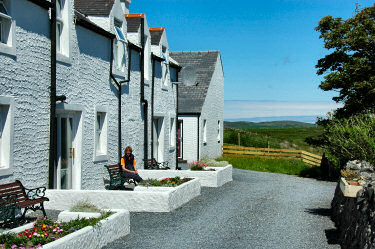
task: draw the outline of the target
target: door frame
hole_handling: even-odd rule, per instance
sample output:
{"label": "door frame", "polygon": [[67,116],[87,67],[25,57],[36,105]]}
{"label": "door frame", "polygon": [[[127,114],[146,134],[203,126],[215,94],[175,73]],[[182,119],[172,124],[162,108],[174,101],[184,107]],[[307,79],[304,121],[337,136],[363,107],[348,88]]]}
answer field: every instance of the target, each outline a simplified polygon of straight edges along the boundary
{"label": "door frame", "polygon": [[[73,116],[73,125],[72,129],[74,134],[75,134],[73,144],[75,149],[74,156],[74,167],[72,167],[72,190],[80,190],[82,185],[82,153],[83,149],[82,145],[83,135],[83,119],[85,112],[83,106],[74,104],[59,103],[56,107],[56,113],[57,123],[59,126],[59,116]],[[60,157],[59,153],[60,153],[59,143],[60,139],[58,138],[61,134],[59,129],[56,129],[56,143],[57,141],[56,148],[56,157],[55,172],[60,163]],[[57,189],[57,183],[55,180],[56,175],[54,171],[54,189]]]}

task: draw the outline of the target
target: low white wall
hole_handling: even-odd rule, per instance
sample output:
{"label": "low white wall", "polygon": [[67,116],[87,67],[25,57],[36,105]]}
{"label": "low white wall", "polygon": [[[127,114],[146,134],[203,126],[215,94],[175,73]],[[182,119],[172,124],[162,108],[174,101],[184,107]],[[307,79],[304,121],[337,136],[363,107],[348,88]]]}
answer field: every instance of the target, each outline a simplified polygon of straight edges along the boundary
{"label": "low white wall", "polygon": [[167,189],[162,186],[159,191],[158,187],[136,187],[134,191],[106,190],[46,190],[46,196],[51,200],[45,203],[45,209],[68,210],[75,204],[80,201],[86,200],[98,207],[102,209],[126,209],[133,212],[169,212],[186,203],[200,194],[201,187],[199,179],[194,179],[177,187],[171,187]]}
{"label": "low white wall", "polygon": [[[43,245],[43,249],[69,249],[73,248],[78,249],[97,248],[101,248],[111,242],[130,233],[130,215],[129,211],[123,209],[121,210],[112,210],[117,213],[115,213],[108,217],[107,219],[101,220],[101,225],[94,227],[90,226],[86,227],[57,240],[47,244]],[[25,229],[33,228],[33,222],[24,226],[8,231],[17,233],[21,232]]]}
{"label": "low white wall", "polygon": [[186,177],[199,178],[200,180],[201,186],[208,187],[219,187],[223,185],[228,182],[232,181],[232,165],[228,165],[224,167],[207,167],[209,168],[213,168],[217,171],[202,171],[180,170],[139,170],[138,172],[140,176],[144,179],[156,178],[156,179],[168,177],[173,177],[177,176],[182,177]]}

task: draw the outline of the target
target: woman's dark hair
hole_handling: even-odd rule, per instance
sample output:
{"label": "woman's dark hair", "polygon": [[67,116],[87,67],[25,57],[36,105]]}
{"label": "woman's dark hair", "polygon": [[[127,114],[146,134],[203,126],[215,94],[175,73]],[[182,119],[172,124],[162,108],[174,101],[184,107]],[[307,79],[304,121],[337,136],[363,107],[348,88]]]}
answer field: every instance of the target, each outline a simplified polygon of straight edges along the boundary
{"label": "woman's dark hair", "polygon": [[127,146],[124,151],[124,153],[125,155],[128,150],[129,150],[131,154],[132,152],[132,147],[128,146]]}

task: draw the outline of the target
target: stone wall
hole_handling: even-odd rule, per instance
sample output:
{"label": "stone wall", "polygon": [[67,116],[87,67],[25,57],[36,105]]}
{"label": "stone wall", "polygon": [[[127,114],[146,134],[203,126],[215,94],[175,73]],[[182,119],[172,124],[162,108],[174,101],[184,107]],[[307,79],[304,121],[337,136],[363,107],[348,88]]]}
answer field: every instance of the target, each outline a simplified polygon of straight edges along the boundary
{"label": "stone wall", "polygon": [[[362,176],[360,181],[364,181],[363,190],[359,191],[356,198],[349,197],[345,197],[342,192],[339,185],[337,186],[334,198],[331,205],[332,207],[332,220],[334,221],[339,233],[339,240],[342,248],[375,248],[375,224],[375,204],[374,193],[375,185],[373,181],[374,179],[374,167],[368,167],[369,164],[357,162],[351,165],[361,166],[356,169],[360,174],[365,172],[366,178]],[[346,169],[351,168],[347,164]]]}

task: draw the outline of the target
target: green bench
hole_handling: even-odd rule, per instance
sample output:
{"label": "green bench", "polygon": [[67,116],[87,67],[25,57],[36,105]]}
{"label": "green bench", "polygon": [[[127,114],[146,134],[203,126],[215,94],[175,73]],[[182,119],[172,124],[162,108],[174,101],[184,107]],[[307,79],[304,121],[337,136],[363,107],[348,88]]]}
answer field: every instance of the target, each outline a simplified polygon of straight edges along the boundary
{"label": "green bench", "polygon": [[129,178],[125,178],[121,176],[122,169],[121,168],[120,164],[115,164],[113,165],[106,165],[104,166],[107,170],[109,174],[110,178],[109,187],[110,190],[114,190],[118,189],[123,190],[133,190],[133,188],[126,188],[124,185],[126,182],[130,184],[133,183],[135,187],[136,183],[133,179]]}
{"label": "green bench", "polygon": [[50,201],[45,195],[46,188],[42,187],[30,189],[24,187],[21,182],[18,180],[12,183],[0,185],[0,218],[3,223],[8,223],[10,220],[17,227],[19,223],[16,217],[16,212],[19,208],[24,210],[20,219],[23,220],[28,210],[32,210],[34,211],[41,210],[44,216],[47,217],[44,207],[44,201]]}

